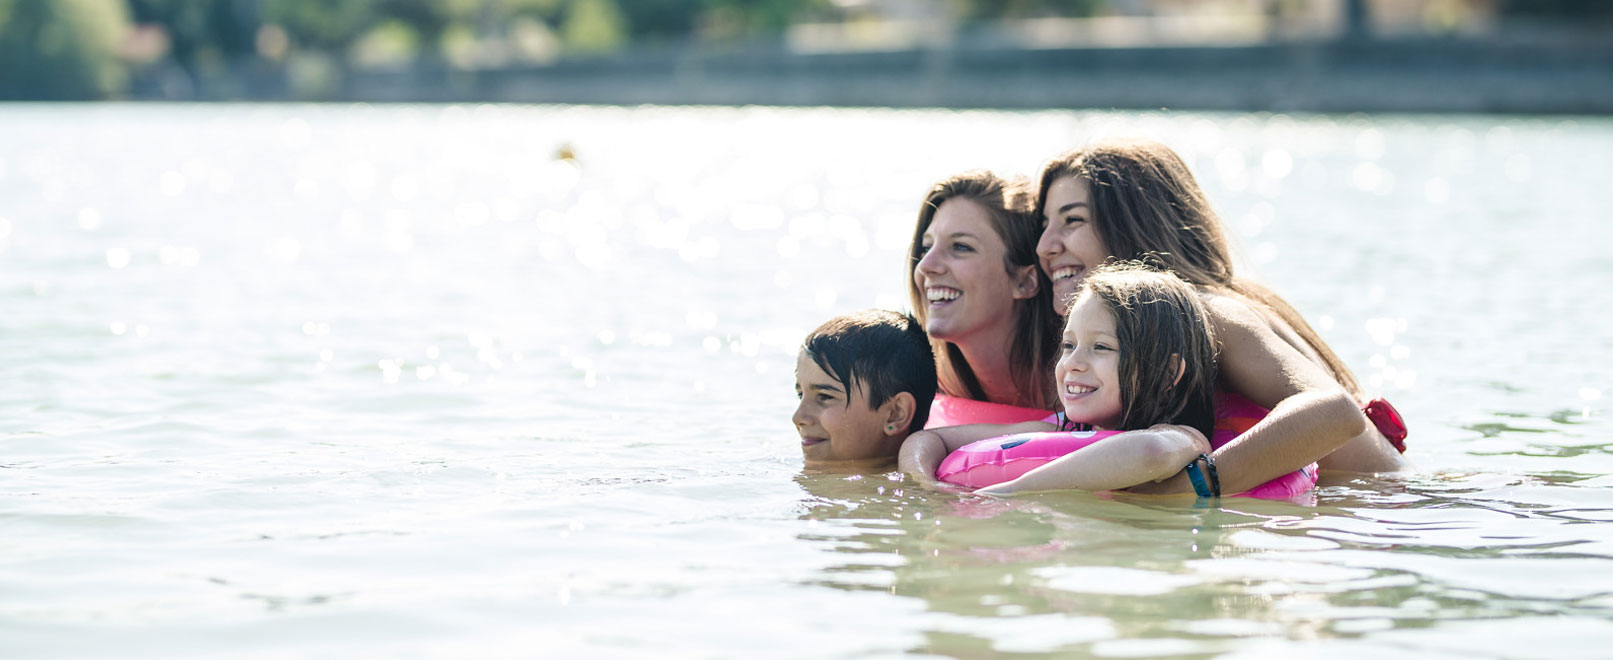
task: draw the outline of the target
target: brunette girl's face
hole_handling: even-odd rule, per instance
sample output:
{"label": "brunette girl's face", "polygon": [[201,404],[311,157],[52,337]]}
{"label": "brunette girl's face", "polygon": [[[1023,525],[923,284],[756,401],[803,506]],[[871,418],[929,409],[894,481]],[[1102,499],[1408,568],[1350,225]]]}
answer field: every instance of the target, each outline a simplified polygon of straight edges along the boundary
{"label": "brunette girl's face", "polygon": [[1105,305],[1093,295],[1081,295],[1069,310],[1060,347],[1060,357],[1055,370],[1059,396],[1069,420],[1089,424],[1101,429],[1114,429],[1123,419],[1124,408],[1119,372],[1121,353],[1113,316]]}
{"label": "brunette girl's face", "polygon": [[1053,302],[1056,313],[1063,314],[1085,274],[1105,262],[1112,255],[1094,225],[1090,186],[1086,179],[1073,176],[1063,176],[1053,181],[1048,188],[1044,202],[1044,227],[1037,249],[1040,266],[1053,282]]}
{"label": "brunette girl's face", "polygon": [[1013,301],[1034,296],[1038,286],[1033,265],[1011,270],[1005,266],[1006,246],[995,230],[986,208],[969,199],[953,198],[942,202],[922,236],[921,257],[914,271],[914,284],[923,295],[927,310],[925,331],[932,337],[960,344],[990,331],[1011,333],[1015,318],[1013,312]]}

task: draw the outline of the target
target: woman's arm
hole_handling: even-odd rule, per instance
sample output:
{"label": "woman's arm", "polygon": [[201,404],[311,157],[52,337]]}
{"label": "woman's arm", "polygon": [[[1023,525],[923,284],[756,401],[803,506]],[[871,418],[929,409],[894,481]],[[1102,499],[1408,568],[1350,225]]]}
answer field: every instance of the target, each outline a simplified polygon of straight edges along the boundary
{"label": "woman's arm", "polygon": [[1011,481],[982,488],[976,491],[983,494],[1002,495],[1033,491],[1074,489],[1094,491],[1121,489],[1169,477],[1175,474],[1200,454],[1209,451],[1209,443],[1199,431],[1190,427],[1161,424],[1146,429],[1110,436],[1043,465]]}
{"label": "woman's arm", "polygon": [[961,447],[975,441],[1009,434],[1056,430],[1054,425],[1041,422],[1027,422],[1016,424],[978,424],[946,427],[917,431],[904,440],[898,455],[898,470],[917,478],[920,483],[931,484],[937,481],[935,475],[941,463],[947,455]]}
{"label": "woman's arm", "polygon": [[[1223,494],[1240,493],[1327,456],[1367,430],[1369,424],[1354,398],[1322,367],[1276,334],[1267,320],[1245,302],[1226,296],[1214,295],[1204,300],[1221,347],[1218,368],[1223,386],[1272,411],[1262,421],[1214,452]],[[1158,483],[1141,485],[1136,492],[1191,492],[1192,488],[1184,473]]]}

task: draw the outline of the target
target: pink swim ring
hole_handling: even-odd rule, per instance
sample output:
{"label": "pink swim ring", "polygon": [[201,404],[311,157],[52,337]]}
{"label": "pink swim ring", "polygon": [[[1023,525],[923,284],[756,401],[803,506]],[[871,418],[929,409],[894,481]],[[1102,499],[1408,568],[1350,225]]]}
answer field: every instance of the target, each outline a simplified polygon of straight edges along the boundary
{"label": "pink swim ring", "polygon": [[[948,483],[977,488],[1012,480],[1046,463],[1117,433],[1113,431],[1085,431],[1081,432],[1038,432],[996,437],[969,444],[948,455],[937,470],[937,478]],[[1048,411],[983,402],[938,395],[932,406],[927,428],[976,423],[1006,424],[1051,419]],[[1216,424],[1210,440],[1212,447],[1219,448],[1264,418],[1269,411],[1236,394],[1218,392]],[[1315,463],[1236,495],[1268,499],[1290,499],[1314,489],[1318,474]]]}

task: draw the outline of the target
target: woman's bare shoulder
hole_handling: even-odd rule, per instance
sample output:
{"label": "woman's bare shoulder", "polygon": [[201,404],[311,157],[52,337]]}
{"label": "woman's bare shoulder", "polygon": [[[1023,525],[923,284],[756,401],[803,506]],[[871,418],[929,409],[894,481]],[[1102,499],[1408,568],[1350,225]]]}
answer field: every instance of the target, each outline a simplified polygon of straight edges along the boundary
{"label": "woman's bare shoulder", "polygon": [[1321,358],[1288,323],[1262,304],[1228,291],[1211,290],[1201,292],[1201,301],[1204,305],[1212,328],[1223,347],[1245,343],[1260,345],[1280,343],[1292,349],[1307,359],[1318,364],[1325,363]]}
{"label": "woman's bare shoulder", "polygon": [[1271,320],[1255,308],[1253,304],[1243,297],[1230,292],[1213,289],[1200,289],[1200,300],[1204,306],[1210,322],[1218,334],[1230,330],[1241,330],[1245,332],[1271,329]]}
{"label": "woman's bare shoulder", "polygon": [[1231,389],[1267,407],[1297,391],[1337,386],[1319,361],[1305,350],[1284,324],[1265,313],[1253,302],[1231,292],[1202,292],[1202,299],[1221,350],[1219,366],[1222,377]]}

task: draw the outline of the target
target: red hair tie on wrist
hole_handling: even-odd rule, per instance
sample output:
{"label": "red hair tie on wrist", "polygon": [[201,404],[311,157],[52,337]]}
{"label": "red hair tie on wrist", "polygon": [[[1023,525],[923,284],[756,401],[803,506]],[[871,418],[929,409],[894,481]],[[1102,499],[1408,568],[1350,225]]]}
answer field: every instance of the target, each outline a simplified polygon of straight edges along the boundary
{"label": "red hair tie on wrist", "polygon": [[1382,398],[1375,398],[1364,406],[1363,411],[1376,427],[1401,454],[1407,450],[1404,441],[1408,434],[1408,430],[1399,412],[1386,400]]}

